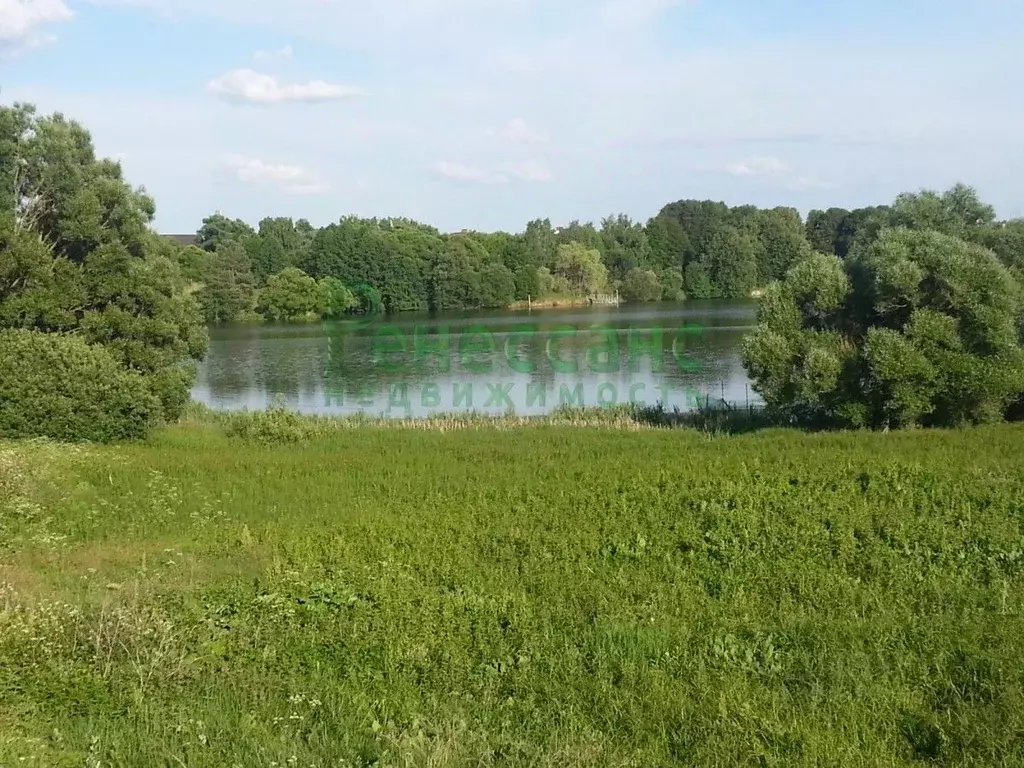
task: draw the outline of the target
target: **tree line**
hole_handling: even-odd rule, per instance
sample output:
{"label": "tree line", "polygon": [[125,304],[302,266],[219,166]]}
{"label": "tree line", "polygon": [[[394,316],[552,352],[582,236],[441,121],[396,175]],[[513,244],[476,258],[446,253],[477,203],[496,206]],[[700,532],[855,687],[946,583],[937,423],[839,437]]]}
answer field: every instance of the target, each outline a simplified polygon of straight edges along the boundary
{"label": "tree line", "polygon": [[529,222],[522,233],[443,232],[408,219],[345,219],[320,229],[284,218],[264,219],[257,228],[215,213],[204,221],[194,246],[183,247],[153,232],[154,200],[125,180],[119,163],[96,156],[88,130],[60,114],[39,117],[30,105],[0,106],[0,437],[37,436],[105,441],[143,436],[156,425],[178,419],[189,401],[195,363],[205,355],[208,323],[260,317],[285,320],[341,315],[360,308],[353,284],[371,285],[388,311],[501,306],[525,296],[580,296],[616,288],[630,299],[739,297],[765,285],[757,330],[745,341],[744,363],[758,391],[782,422],[801,426],[886,428],[953,425],[1024,417],[1024,220],[1001,221],[970,187],[904,194],[885,207],[812,211],[805,222],[792,208],[763,209],[692,200],[669,204],[644,225],[619,214],[596,225],[574,222],[558,229],[545,220]]}
{"label": "tree line", "polygon": [[[907,221],[903,204],[811,211],[806,220],[793,208],[732,207],[717,201],[684,200],[668,204],[644,225],[623,214],[605,217],[599,225],[575,221],[556,228],[549,219],[531,221],[519,233],[466,231],[446,234],[431,226],[403,218],[361,218],[349,215],[319,230],[303,219],[266,217],[255,227],[218,213],[205,218],[192,245],[178,256],[184,272],[199,288],[198,296],[208,323],[264,319],[274,320],[333,317],[359,308],[359,299],[343,286],[369,286],[378,293],[381,307],[388,312],[502,307],[525,299],[576,298],[617,290],[626,301],[740,298],[783,278],[792,266],[815,252],[844,258],[873,241],[883,229],[923,223]],[[996,222],[994,217],[978,225],[987,247],[996,249],[1005,262],[1015,259],[1012,240],[1019,223]],[[926,206],[941,205],[945,196],[931,192],[920,195]],[[960,185],[945,195],[969,199],[975,192]],[[914,215],[935,216],[935,211],[926,210]]]}
{"label": "tree line", "polygon": [[259,318],[295,319],[333,316],[345,310],[347,297],[336,284],[372,286],[387,312],[503,307],[526,299],[575,298],[617,290],[626,301],[645,301],[748,297],[755,289],[783,276],[790,265],[812,251],[800,213],[789,208],[730,207],[720,202],[687,200],[668,205],[644,225],[623,214],[605,217],[599,225],[575,221],[558,228],[548,219],[530,221],[519,233],[465,231],[446,234],[431,226],[403,218],[363,218],[348,216],[319,230],[305,220],[267,217],[254,226],[218,213],[205,218],[192,245],[179,256],[185,274],[200,287],[198,297],[209,323]]}

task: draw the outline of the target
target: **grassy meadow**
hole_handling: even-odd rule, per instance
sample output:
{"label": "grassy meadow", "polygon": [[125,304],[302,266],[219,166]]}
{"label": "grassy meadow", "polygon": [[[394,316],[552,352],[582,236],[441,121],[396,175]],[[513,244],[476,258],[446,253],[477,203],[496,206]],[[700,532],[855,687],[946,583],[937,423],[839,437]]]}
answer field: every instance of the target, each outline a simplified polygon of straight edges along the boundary
{"label": "grassy meadow", "polygon": [[473,422],[423,429],[400,425],[333,429],[296,418],[283,427],[225,417],[166,428],[144,443],[109,447],[0,442],[0,766],[300,766],[875,766],[1024,764],[1024,430],[1019,424],[959,431],[876,434],[804,434],[780,430],[717,438],[693,430]]}

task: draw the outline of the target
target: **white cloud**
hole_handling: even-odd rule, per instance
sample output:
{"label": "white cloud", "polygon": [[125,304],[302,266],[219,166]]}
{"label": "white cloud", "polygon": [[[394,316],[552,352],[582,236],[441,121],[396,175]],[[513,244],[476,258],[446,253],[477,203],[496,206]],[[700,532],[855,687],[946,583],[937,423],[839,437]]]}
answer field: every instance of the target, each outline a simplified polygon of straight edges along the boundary
{"label": "white cloud", "polygon": [[488,135],[512,143],[537,143],[549,141],[549,136],[531,127],[522,118],[515,118],[499,129],[492,128],[488,130]]}
{"label": "white cloud", "polygon": [[725,169],[727,173],[736,176],[746,176],[773,175],[787,172],[789,168],[784,162],[774,157],[759,157],[731,164]]}
{"label": "white cloud", "polygon": [[293,49],[291,45],[284,45],[281,49],[268,51],[262,50],[256,51],[253,55],[256,60],[291,59],[294,53]]}
{"label": "white cloud", "polygon": [[54,40],[52,35],[41,32],[41,27],[70,20],[74,14],[62,0],[0,0],[0,56],[11,56]]}
{"label": "white cloud", "polygon": [[304,102],[311,103],[341,100],[366,95],[365,91],[355,87],[333,84],[318,80],[302,84],[284,84],[278,78],[248,69],[237,69],[209,81],[206,90],[233,101],[240,101],[258,104],[270,104],[286,102]]}
{"label": "white cloud", "polygon": [[237,179],[244,182],[256,184],[268,184],[277,188],[285,194],[292,195],[305,195],[322,194],[331,191],[331,185],[317,178],[306,169],[300,166],[268,163],[258,158],[252,158],[241,155],[233,155],[225,158],[225,163],[234,173]]}
{"label": "white cloud", "polygon": [[[235,204],[255,220],[268,213],[263,202],[205,179],[226,153],[238,152],[310,168],[345,168],[331,196],[302,200],[307,217],[331,222],[340,211],[405,213],[443,227],[519,227],[532,216],[589,220],[611,210],[646,218],[668,200],[689,197],[800,207],[852,206],[889,201],[902,189],[943,188],[962,178],[1003,211],[1019,210],[1018,180],[1024,168],[1016,127],[1024,124],[1024,101],[1008,99],[1024,61],[1012,34],[1024,21],[1024,2],[1000,0],[1005,14],[968,15],[961,2],[914,0],[887,25],[855,24],[841,40],[826,40],[817,25],[841,26],[852,17],[833,3],[801,16],[797,7],[780,9],[767,27],[761,14],[723,18],[712,3],[678,5],[659,0],[298,0],[137,0],[122,12],[151,18],[170,9],[178,20],[203,20],[230,35],[234,23],[273,42],[250,44],[232,67],[214,63],[216,51],[206,53],[208,79],[238,65],[277,76],[256,101],[277,102],[283,89],[316,76],[331,81],[358,76],[354,70],[314,69],[300,76],[285,71],[286,61],[245,61],[255,48],[292,44],[296,57],[317,53],[323,62],[359,60],[358,84],[374,94],[366,102],[321,104],[297,137],[293,110],[266,108],[255,123],[250,109],[232,108],[208,91],[177,98],[167,83],[156,92],[133,80],[129,52],[103,49],[117,77],[80,90],[31,78],[16,92],[17,82],[3,82],[3,98],[20,97],[81,118],[100,141],[132,151],[131,177],[154,190],[162,220],[183,231],[196,228],[206,208]],[[501,165],[532,157],[552,166],[553,181],[528,186],[521,178],[544,178],[544,171]],[[133,130],[154,109],[163,116],[158,134]],[[352,193],[348,176],[372,179],[368,192]],[[781,158],[790,171],[777,170],[755,158]],[[546,145],[526,141],[530,131],[548,134]],[[77,11],[95,0],[63,0]],[[104,31],[82,28],[90,44]],[[532,194],[511,194],[520,184]]]}

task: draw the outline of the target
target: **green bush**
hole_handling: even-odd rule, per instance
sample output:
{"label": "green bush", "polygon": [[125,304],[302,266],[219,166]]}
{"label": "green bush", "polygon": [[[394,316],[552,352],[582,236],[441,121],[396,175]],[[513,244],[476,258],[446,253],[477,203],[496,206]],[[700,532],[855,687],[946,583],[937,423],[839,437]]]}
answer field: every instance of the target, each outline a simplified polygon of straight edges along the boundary
{"label": "green bush", "polygon": [[261,443],[303,443],[323,433],[326,426],[323,419],[306,417],[287,409],[282,403],[276,402],[264,411],[244,411],[227,414],[223,417],[224,429],[228,436]]}
{"label": "green bush", "polygon": [[121,367],[105,348],[88,344],[80,337],[23,330],[0,331],[0,438],[46,437],[69,441],[109,442],[145,437],[161,418],[162,406],[144,376]]}

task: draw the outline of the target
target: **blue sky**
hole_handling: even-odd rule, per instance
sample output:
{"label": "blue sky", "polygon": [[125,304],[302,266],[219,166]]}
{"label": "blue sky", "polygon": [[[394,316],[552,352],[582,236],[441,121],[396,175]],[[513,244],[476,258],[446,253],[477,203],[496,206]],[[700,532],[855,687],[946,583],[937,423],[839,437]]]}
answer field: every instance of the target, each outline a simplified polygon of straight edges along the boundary
{"label": "blue sky", "polygon": [[145,186],[157,199],[157,227],[164,232],[191,232],[214,210],[255,223],[265,215],[292,215],[322,226],[346,214],[413,217],[446,229],[520,229],[532,218],[595,220],[620,211],[645,220],[667,202],[692,196],[768,206],[847,207],[888,202],[901,191],[971,183],[1005,217],[1024,215],[1024,47],[1024,4],[1017,0],[860,0],[329,0],[0,0],[0,102],[30,101],[46,112],[62,111],[91,129],[99,153],[120,158],[130,182]]}

